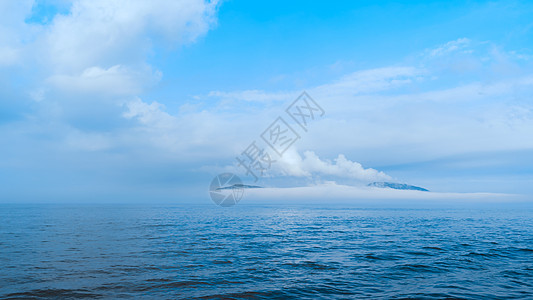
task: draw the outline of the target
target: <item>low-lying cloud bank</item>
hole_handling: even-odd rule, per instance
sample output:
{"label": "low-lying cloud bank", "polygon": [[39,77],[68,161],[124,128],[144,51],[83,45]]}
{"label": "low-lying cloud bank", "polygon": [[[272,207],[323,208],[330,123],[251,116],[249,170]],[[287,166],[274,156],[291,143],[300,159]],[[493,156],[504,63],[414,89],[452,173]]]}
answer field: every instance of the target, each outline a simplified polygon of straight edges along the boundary
{"label": "low-lying cloud bank", "polygon": [[398,190],[387,188],[365,187],[360,187],[341,185],[334,183],[327,183],[321,185],[301,187],[281,188],[272,188],[250,189],[245,190],[244,196],[242,202],[249,204],[306,204],[310,203],[317,204],[401,204],[427,205],[440,204],[458,204],[481,203],[513,203],[532,202],[524,196],[515,194],[489,193],[450,193],[428,192],[409,190]]}

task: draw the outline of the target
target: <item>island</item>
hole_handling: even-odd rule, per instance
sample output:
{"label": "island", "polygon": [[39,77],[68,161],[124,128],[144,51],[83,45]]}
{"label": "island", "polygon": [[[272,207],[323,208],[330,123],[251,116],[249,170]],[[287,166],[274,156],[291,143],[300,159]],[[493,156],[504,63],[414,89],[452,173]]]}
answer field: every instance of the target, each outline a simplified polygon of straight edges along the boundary
{"label": "island", "polygon": [[405,184],[389,182],[374,182],[369,184],[368,185],[368,186],[382,188],[390,188],[400,190],[412,190],[429,192],[430,191],[426,189],[421,187]]}

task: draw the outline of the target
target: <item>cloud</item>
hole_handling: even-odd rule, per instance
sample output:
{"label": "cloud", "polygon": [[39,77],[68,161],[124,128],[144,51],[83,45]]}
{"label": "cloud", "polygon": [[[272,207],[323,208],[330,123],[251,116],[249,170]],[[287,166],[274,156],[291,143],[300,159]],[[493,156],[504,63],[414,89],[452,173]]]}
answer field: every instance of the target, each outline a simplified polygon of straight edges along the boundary
{"label": "cloud", "polygon": [[13,48],[7,47],[0,47],[0,66],[6,66],[15,64],[19,59],[19,51]]}
{"label": "cloud", "polygon": [[[24,64],[0,77],[10,89],[0,101],[2,108],[2,121],[12,121],[4,116],[7,108],[30,104],[24,123],[10,125],[14,127],[37,128],[63,136],[56,139],[67,147],[97,151],[117,147],[130,147],[151,145],[160,152],[173,153],[210,144],[213,129],[206,120],[224,120],[207,112],[193,112],[176,117],[167,113],[164,106],[156,101],[144,101],[138,96],[158,83],[164,74],[147,60],[163,48],[168,49],[194,42],[216,24],[218,1],[190,0],[119,1],[91,0],[44,2],[22,1],[0,1],[0,67]],[[40,15],[39,5],[48,5],[45,16]]]}
{"label": "cloud", "polygon": [[279,160],[275,166],[283,175],[301,177],[326,177],[331,176],[346,179],[354,179],[358,181],[367,183],[370,182],[391,180],[391,177],[384,173],[371,168],[364,168],[360,163],[349,160],[343,154],[339,154],[333,161],[323,160],[318,157],[313,151],[305,151],[302,158],[296,150],[290,148]]}
{"label": "cloud", "polygon": [[223,101],[236,101],[259,102],[270,102],[285,101],[295,96],[294,93],[279,92],[277,93],[269,93],[264,91],[258,90],[247,90],[243,91],[229,92],[215,91],[211,91],[208,95],[208,97],[215,97],[219,98]]}
{"label": "cloud", "polygon": [[247,189],[240,203],[247,204],[259,204],[263,203],[276,204],[307,204],[311,203],[328,204],[365,205],[387,205],[387,207],[400,207],[413,205],[419,208],[437,205],[461,205],[495,203],[501,203],[505,204],[512,203],[528,202],[526,198],[519,195],[495,193],[445,193],[427,192],[408,190],[398,190],[386,188],[364,187],[348,186],[330,182],[323,184],[304,187]]}
{"label": "cloud", "polygon": [[94,133],[88,133],[73,129],[68,130],[65,140],[65,144],[68,148],[84,151],[99,151],[108,149],[112,147],[112,140],[110,136],[104,134]]}
{"label": "cloud", "polygon": [[[91,101],[87,94],[105,95],[107,101],[118,103],[124,95],[135,96],[157,83],[163,74],[147,62],[148,58],[161,48],[173,48],[193,42],[216,24],[216,14],[219,1],[190,0],[172,1],[168,0],[134,1],[77,0],[46,3],[20,0],[22,1],[0,1],[0,67],[19,65],[16,71],[17,78],[24,78],[25,87],[35,91],[43,91],[38,98],[45,106],[47,101],[58,103],[74,100],[80,101]],[[44,10],[39,7],[44,5],[51,6]],[[34,21],[46,17],[46,22]],[[38,14],[49,14],[44,16]]]}
{"label": "cloud", "polygon": [[132,68],[119,65],[115,65],[107,69],[96,67],[90,67],[84,70],[78,75],[54,75],[47,79],[51,85],[59,90],[71,93],[96,93],[119,96],[122,95],[135,95],[142,92],[143,88],[154,84],[162,77],[161,72],[157,71],[153,72],[149,66],[142,68]]}
{"label": "cloud", "polygon": [[407,84],[412,83],[413,79],[424,74],[424,70],[409,66],[404,66],[402,67],[388,67],[378,68],[354,72],[348,75],[344,76],[338,80],[312,89],[312,93],[319,95],[337,95],[348,96],[360,94],[387,90]]}
{"label": "cloud", "polygon": [[21,52],[23,52],[24,45],[24,41],[31,39],[32,31],[30,26],[24,22],[25,16],[30,13],[33,1],[31,0],[22,0],[20,1],[0,1],[0,67],[14,65],[21,62]]}
{"label": "cloud", "polygon": [[456,40],[450,41],[445,44],[439,46],[435,48],[427,50],[428,55],[432,57],[436,57],[445,55],[450,53],[456,51],[467,48],[471,42],[470,39],[466,38],[459,38]]}
{"label": "cloud", "polygon": [[[409,66],[392,66],[355,71],[329,83],[307,88],[308,92],[317,97],[324,98],[342,98],[351,97],[356,95],[376,93],[404,86],[412,83],[423,78],[426,73],[425,69]],[[293,91],[270,92],[258,90],[228,91],[211,91],[207,97],[219,98],[219,100],[227,102],[231,101],[238,102],[261,102],[267,104],[271,102],[277,102],[294,100],[301,92],[301,90]]]}
{"label": "cloud", "polygon": [[[163,74],[146,62],[152,50],[163,45],[174,46],[192,42],[207,31],[215,22],[216,2],[193,1],[115,2],[74,0],[69,14],[58,15],[50,22],[41,26],[40,39],[30,40],[26,48],[10,39],[0,49],[6,53],[0,65],[14,65],[27,55],[34,55],[40,64],[32,76],[23,76],[33,80],[22,93],[33,98],[38,109],[28,114],[27,122],[35,122],[34,127],[27,130],[27,137],[45,135],[53,131],[55,147],[81,151],[81,155],[71,160],[84,162],[86,152],[96,156],[103,152],[124,151],[123,158],[135,165],[149,159],[184,164],[229,163],[272,122],[301,91],[264,91],[252,89],[209,92],[205,98],[200,97],[175,114],[174,102],[166,109],[163,100],[139,95],[159,81]],[[343,179],[360,183],[391,180],[391,176],[379,171],[391,165],[420,161],[457,153],[533,147],[533,139],[525,138],[533,131],[533,119],[528,102],[533,82],[526,65],[521,76],[503,78],[486,67],[496,61],[488,52],[476,57],[485,74],[469,78],[449,78],[428,59],[415,63],[400,62],[395,65],[352,72],[335,80],[308,87],[307,91],[326,111],[325,117],[312,124],[309,135],[303,135],[298,147],[314,150],[303,152],[289,151],[274,165],[273,174],[320,181]],[[471,40],[459,39],[440,46],[429,52],[435,61],[453,62],[462,65],[453,55],[472,46]],[[99,126],[77,125],[85,118]],[[39,149],[40,141],[33,138],[29,147]],[[15,151],[7,159],[24,158]],[[344,197],[348,198],[354,195],[350,189]],[[68,123],[55,127],[49,124]],[[329,189],[324,188],[320,193],[328,193]],[[59,118],[65,113],[71,117]],[[486,74],[493,74],[486,81]]]}
{"label": "cloud", "polygon": [[127,111],[122,115],[126,118],[135,118],[139,120],[141,124],[153,127],[162,128],[172,128],[174,123],[176,123],[176,119],[164,111],[165,107],[161,104],[157,102],[153,102],[150,104],[144,102],[138,98],[137,99],[126,103]]}
{"label": "cloud", "polygon": [[238,114],[222,113],[204,110],[200,111],[188,111],[174,115],[167,112],[165,106],[155,101],[148,103],[139,98],[134,99],[125,103],[126,110],[122,116],[127,119],[136,120],[135,126],[125,133],[134,139],[133,143],[139,147],[152,146],[154,150],[163,155],[171,155],[180,160],[187,161],[200,158],[205,159],[222,159],[233,156],[247,141],[247,137],[251,137],[256,133],[254,127],[243,126],[251,120],[258,119],[254,116],[243,116]]}
{"label": "cloud", "polygon": [[[418,54],[416,62],[405,63],[401,66],[393,66],[356,71],[330,82],[306,88],[308,92],[326,111],[325,117],[313,123],[309,135],[304,136],[299,147],[310,149],[331,157],[343,153],[372,166],[379,166],[439,158],[443,156],[483,151],[503,151],[533,148],[533,139],[525,138],[533,127],[530,103],[533,86],[531,66],[523,62],[517,65],[521,68],[515,73],[501,72],[493,66],[514,65],[513,56],[502,56],[502,51],[494,51],[495,47],[488,43],[478,42],[465,38],[459,38]],[[237,91],[212,93],[211,97],[217,95],[235,111],[244,111],[252,105],[270,113],[275,99],[280,114],[300,91]],[[238,99],[245,99],[247,94],[250,99],[258,99],[252,104]],[[463,69],[465,60],[477,68]],[[233,98],[236,102],[232,103],[226,98]],[[280,99],[285,96],[285,103]],[[431,58],[428,53],[434,54]]]}
{"label": "cloud", "polygon": [[201,0],[167,1],[169,0],[138,1],[74,0],[68,15],[56,15],[48,30],[44,43],[46,45],[51,66],[61,73],[78,72],[87,68],[96,66],[109,67],[118,64],[122,65],[142,61],[153,46],[158,40],[167,41],[173,44],[179,44],[192,42],[199,36],[203,34],[214,24],[217,2],[208,2]]}

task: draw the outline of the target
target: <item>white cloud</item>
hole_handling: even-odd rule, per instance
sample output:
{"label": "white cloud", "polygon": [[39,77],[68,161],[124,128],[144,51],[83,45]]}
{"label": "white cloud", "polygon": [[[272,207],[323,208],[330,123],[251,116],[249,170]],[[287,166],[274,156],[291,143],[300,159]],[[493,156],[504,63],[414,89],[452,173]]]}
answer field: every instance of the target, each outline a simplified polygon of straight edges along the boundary
{"label": "white cloud", "polygon": [[206,111],[189,112],[172,115],[165,111],[165,106],[157,102],[148,103],[138,98],[125,104],[127,110],[122,116],[128,119],[135,119],[139,124],[125,133],[135,140],[131,142],[141,147],[150,146],[163,155],[172,155],[178,159],[189,161],[192,157],[211,158],[209,159],[233,156],[247,140],[247,136],[255,134],[253,127],[244,127],[246,117],[240,116],[236,122],[235,116]]}
{"label": "white cloud", "polygon": [[515,51],[509,51],[509,55],[512,57],[516,58],[520,60],[524,60],[528,61],[532,59],[533,59],[533,55],[526,54]]}
{"label": "white cloud", "polygon": [[359,94],[383,91],[409,84],[424,75],[425,70],[413,67],[405,66],[403,67],[390,67],[378,68],[354,72],[341,78],[337,81],[316,87],[309,91],[318,97],[348,97]]}
{"label": "white cloud", "polygon": [[361,182],[369,182],[390,180],[392,178],[384,173],[371,168],[364,168],[360,163],[349,160],[343,154],[339,154],[333,161],[321,160],[313,151],[305,151],[303,159],[297,151],[292,148],[287,151],[284,154],[274,166],[284,175],[301,177],[322,176],[332,176],[347,179],[354,179]]}
{"label": "white cloud", "polygon": [[370,205],[383,204],[391,207],[415,205],[419,208],[428,206],[448,204],[457,205],[462,205],[492,203],[514,203],[528,201],[525,197],[519,195],[492,193],[446,193],[426,192],[410,190],[398,190],[386,188],[362,187],[340,185],[329,182],[329,183],[312,186],[302,187],[247,189],[241,202],[248,204],[267,203],[271,204],[276,203],[289,204],[300,203],[343,204]]}
{"label": "white cloud", "polygon": [[136,100],[126,103],[127,111],[122,115],[126,118],[136,118],[144,125],[159,128],[175,128],[174,124],[176,123],[176,119],[164,111],[165,107],[161,104],[157,102],[153,102],[150,104],[144,102],[138,98]]}
{"label": "white cloud", "polygon": [[467,48],[469,45],[471,41],[467,38],[459,38],[459,39],[452,41],[447,42],[447,43],[437,47],[433,49],[427,50],[429,56],[433,57],[442,56],[450,53],[456,51]]}
{"label": "white cloud", "polygon": [[[390,67],[377,68],[353,72],[338,79],[332,82],[309,88],[308,90],[311,95],[322,98],[344,98],[362,94],[366,94],[384,91],[407,85],[422,79],[426,72],[425,70],[419,68],[408,66],[392,66]],[[290,101],[295,99],[302,91],[269,92],[258,90],[245,90],[241,91],[224,92],[222,91],[213,91],[208,94],[209,97],[217,97],[224,101],[264,102],[265,103],[277,101]]]}
{"label": "white cloud", "polygon": [[[313,123],[310,132],[299,143],[299,147],[314,150],[330,157],[341,152],[374,165],[381,166],[436,159],[444,156],[489,151],[506,151],[533,148],[533,139],[526,138],[533,129],[533,120],[530,114],[530,101],[533,85],[531,69],[525,64],[517,74],[501,73],[491,67],[513,57],[499,57],[490,44],[473,42],[462,37],[425,52],[422,60],[418,54],[415,66],[395,66],[357,71],[329,83],[307,88],[308,93],[326,110],[325,117]],[[250,106],[256,107],[258,111],[269,113],[274,110],[270,102],[280,103],[276,112],[283,113],[284,108],[302,91],[271,92],[246,90],[229,92],[214,92],[210,96],[220,96],[220,101],[255,99],[255,104],[244,101],[235,101],[233,110],[243,112]],[[478,67],[467,70],[449,69],[450,64],[463,65],[465,57]],[[308,172],[301,168],[287,167],[286,172],[298,176],[308,176]],[[286,159],[292,159],[295,166],[299,166],[303,158],[285,153]],[[258,123],[237,116],[234,121],[250,126]],[[428,58],[430,52],[436,55]]]}
{"label": "white cloud", "polygon": [[[28,116],[28,122],[39,122],[43,120],[72,130],[60,130],[51,127],[47,129],[63,136],[59,139],[67,147],[85,150],[102,150],[112,147],[151,147],[162,153],[185,157],[200,153],[209,154],[209,147],[221,140],[224,135],[219,133],[220,138],[211,138],[222,130],[217,125],[223,126],[232,122],[209,112],[192,112],[175,116],[166,112],[164,106],[157,102],[144,102],[137,96],[159,82],[163,74],[148,62],[148,56],[165,51],[159,48],[170,49],[193,42],[216,24],[217,0],[135,0],[131,1],[75,0],[62,2],[61,7],[69,11],[51,16],[46,22],[25,22],[31,15],[35,1],[0,1],[0,66],[23,62],[28,68],[19,68],[17,78],[24,78],[24,90],[19,91],[20,97],[34,100],[35,110]],[[113,143],[108,143],[108,136],[113,136]],[[6,101],[15,101],[16,97],[9,97]],[[129,123],[123,118],[137,120]]]}
{"label": "white cloud", "polygon": [[65,143],[68,147],[76,150],[89,151],[98,151],[107,149],[113,146],[112,139],[104,134],[94,133],[87,133],[74,129],[70,129],[65,139]]}
{"label": "white cloud", "polygon": [[102,93],[110,95],[134,95],[141,92],[144,87],[154,84],[158,81],[162,75],[159,71],[153,72],[149,66],[144,66],[144,68],[132,68],[119,65],[116,65],[106,69],[99,67],[91,67],[84,70],[79,75],[55,75],[50,77],[48,81],[51,85],[60,90],[69,92],[82,93],[92,92],[97,93]]}
{"label": "white cloud", "polygon": [[26,29],[27,26],[24,21],[25,17],[29,14],[34,3],[34,0],[22,0],[14,1],[4,0],[0,2],[0,44],[8,42],[15,42],[21,38],[25,36],[25,32],[21,32],[21,30]]}
{"label": "white cloud", "polygon": [[118,64],[135,63],[142,60],[159,37],[171,43],[187,43],[193,41],[200,35],[204,34],[215,21],[214,15],[216,11],[217,2],[208,2],[201,0],[190,0],[174,1],[168,0],[138,1],[74,0],[69,15],[58,15],[54,18],[45,40],[52,65],[60,73],[78,72],[87,68],[95,66],[107,67]]}
{"label": "white cloud", "polygon": [[15,64],[19,59],[19,51],[16,49],[9,47],[0,47],[0,66],[5,66]]}
{"label": "white cloud", "polygon": [[[283,104],[269,111],[264,108],[271,104],[290,103],[302,91],[263,91],[246,89],[242,91],[213,91],[208,96],[231,108],[221,112],[216,104],[192,105],[176,114],[167,112],[163,104],[132,97],[158,81],[161,74],[145,63],[146,55],[155,42],[153,33],[169,43],[189,42],[205,32],[213,22],[215,5],[200,1],[182,2],[156,1],[150,4],[157,7],[146,8],[140,1],[121,7],[109,2],[75,1],[71,14],[59,17],[48,26],[46,39],[40,41],[54,69],[44,71],[49,87],[31,87],[33,99],[45,103],[50,89],[82,95],[89,93],[104,93],[120,103],[127,99],[136,99],[125,103],[123,117],[138,122],[129,122],[111,135],[71,131],[61,141],[71,148],[94,151],[116,147],[133,152],[149,148],[147,152],[161,160],[187,162],[202,160],[219,161],[223,165],[230,161],[258,136],[272,120],[286,108]],[[454,81],[433,85],[431,77],[438,79],[441,74],[430,66],[395,66],[356,71],[331,82],[308,88],[309,93],[326,111],[325,118],[318,121],[298,146],[335,158],[331,161],[322,159],[311,151],[304,152],[303,157],[295,151],[286,152],[281,160],[274,165],[281,174],[298,177],[332,177],[364,182],[391,180],[390,176],[346,158],[372,162],[371,166],[405,163],[459,153],[533,147],[533,139],[526,138],[533,130],[531,111],[520,97],[531,92],[532,82],[530,74],[510,79],[493,78],[489,82],[478,79]],[[468,41],[460,40],[449,42],[433,54],[440,59],[466,45]],[[6,55],[5,63],[16,63],[22,53],[15,47],[6,47],[12,56]],[[248,107],[254,107],[260,114],[247,114]],[[100,122],[99,114],[95,114],[94,122]],[[191,4],[186,10],[179,8]],[[183,19],[173,21],[172,16]]]}
{"label": "white cloud", "polygon": [[[26,22],[27,18],[32,17],[32,7],[40,4],[34,1],[0,1],[0,67],[21,64],[31,67],[31,82],[27,83],[32,90],[47,90],[40,98],[45,102],[48,95],[53,95],[53,101],[60,102],[66,99],[74,99],[75,93],[82,97],[89,93],[97,93],[112,96],[137,95],[160,80],[163,74],[147,63],[147,57],[162,48],[171,48],[193,42],[200,36],[206,33],[216,22],[217,0],[210,1],[198,0],[109,1],[103,0],[72,0],[60,5],[69,11],[50,16],[51,21],[42,23]],[[116,102],[117,98],[107,97]]]}
{"label": "white cloud", "polygon": [[282,92],[276,93],[269,93],[264,91],[258,90],[244,90],[246,91],[227,92],[217,91],[213,91],[208,94],[209,97],[217,97],[224,101],[236,101],[259,102],[287,101],[285,100],[290,99],[296,95],[293,93]]}
{"label": "white cloud", "polygon": [[24,21],[25,16],[30,13],[33,1],[31,0],[22,0],[20,1],[0,1],[0,67],[12,65],[19,63],[21,60],[21,53],[24,46],[23,41],[28,39],[32,32],[31,28]]}

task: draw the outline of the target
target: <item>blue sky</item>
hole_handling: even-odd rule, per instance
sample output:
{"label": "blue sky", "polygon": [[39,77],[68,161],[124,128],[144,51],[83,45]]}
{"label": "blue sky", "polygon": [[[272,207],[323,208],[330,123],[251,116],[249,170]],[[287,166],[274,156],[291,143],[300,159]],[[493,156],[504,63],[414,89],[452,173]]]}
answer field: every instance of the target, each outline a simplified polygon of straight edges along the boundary
{"label": "blue sky", "polygon": [[235,158],[305,89],[326,111],[259,182],[266,186],[318,185],[329,182],[361,186],[374,180],[390,180],[423,186],[437,192],[483,192],[533,194],[533,68],[533,6],[525,1],[344,1],[331,2],[285,1],[105,1],[72,0],[26,1],[0,0],[0,133],[0,202],[40,201],[208,202],[206,190],[213,175],[230,170],[253,182],[235,164]]}

